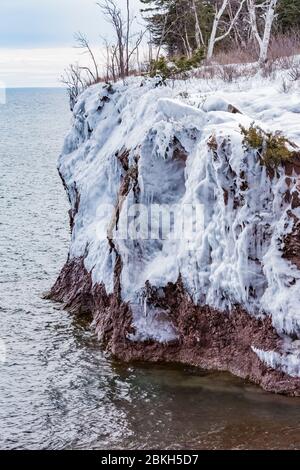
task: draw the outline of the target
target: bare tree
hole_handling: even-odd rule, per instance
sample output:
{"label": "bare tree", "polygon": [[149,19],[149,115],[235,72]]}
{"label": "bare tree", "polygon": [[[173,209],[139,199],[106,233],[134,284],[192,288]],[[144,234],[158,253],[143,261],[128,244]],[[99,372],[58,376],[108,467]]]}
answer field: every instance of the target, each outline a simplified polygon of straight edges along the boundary
{"label": "bare tree", "polygon": [[101,9],[104,15],[112,26],[116,35],[116,44],[113,48],[114,52],[112,56],[114,63],[113,69],[116,66],[118,70],[118,75],[123,79],[130,74],[130,63],[133,57],[137,52],[140,45],[144,37],[145,31],[142,31],[136,34],[132,34],[132,24],[130,8],[130,0],[126,0],[126,18],[124,19],[121,11],[114,0],[102,0],[101,2],[97,2],[97,4]]}
{"label": "bare tree", "polygon": [[75,47],[82,49],[87,53],[88,53],[90,57],[94,67],[94,72],[92,72],[90,68],[86,66],[85,69],[90,75],[94,82],[98,81],[99,79],[99,71],[96,59],[92,49],[88,40],[86,36],[80,32],[77,32],[74,37],[75,37],[76,43],[77,43]]}
{"label": "bare tree", "polygon": [[124,21],[122,17],[121,12],[113,0],[105,0],[101,3],[97,3],[108,20],[112,25],[116,34],[117,38],[118,63],[119,69],[119,74],[123,79],[125,76],[125,65],[124,48],[125,50],[124,43]]}
{"label": "bare tree", "polygon": [[[127,68],[125,64],[126,61],[124,51],[125,51],[126,43],[124,45],[124,21],[122,16],[121,11],[113,0],[104,0],[101,2],[96,3],[101,9],[107,20],[111,23],[116,34],[117,42],[117,48],[115,52],[119,55],[118,56],[117,60],[119,71],[119,76],[124,79],[125,77],[125,72]],[[126,38],[129,37],[128,27],[125,36]],[[117,54],[114,54],[115,59]]]}
{"label": "bare tree", "polygon": [[[267,0],[263,3],[259,4],[256,0],[247,0],[247,3],[249,14],[250,25],[252,34],[259,46],[259,62],[262,63],[266,62],[271,35],[272,28],[275,17],[275,13],[278,1],[279,0]],[[263,31],[261,35],[258,28],[257,19],[257,13],[256,13],[258,9],[263,12],[261,16],[263,23]]]}
{"label": "bare tree", "polygon": [[199,49],[204,45],[204,41],[201,29],[198,15],[196,5],[196,0],[192,0],[192,8],[194,13],[195,19],[195,37],[198,50]]}
{"label": "bare tree", "polygon": [[234,15],[231,17],[229,25],[227,29],[224,33],[217,37],[218,28],[219,28],[220,21],[222,17],[230,3],[230,0],[222,0],[222,4],[218,8],[218,2],[216,2],[215,9],[215,14],[212,28],[208,46],[207,55],[208,60],[212,58],[214,49],[216,43],[226,38],[231,32],[242,10],[245,0],[239,0],[237,9]]}
{"label": "bare tree", "polygon": [[130,31],[130,4],[129,0],[126,0],[126,11],[127,21],[126,40],[126,74],[128,77],[129,71],[129,49]]}
{"label": "bare tree", "polygon": [[82,68],[78,64],[74,65],[72,63],[65,71],[61,78],[61,83],[66,86],[70,101],[70,107],[72,111],[73,109],[77,98],[82,91],[86,88],[87,84],[85,80],[82,75]]}
{"label": "bare tree", "polygon": [[[241,13],[239,20],[236,21],[233,26],[233,37],[237,47],[239,48],[246,45],[244,31],[244,21],[248,21],[247,20]],[[234,18],[234,13],[231,2],[229,2],[228,7],[228,13],[231,23]]]}

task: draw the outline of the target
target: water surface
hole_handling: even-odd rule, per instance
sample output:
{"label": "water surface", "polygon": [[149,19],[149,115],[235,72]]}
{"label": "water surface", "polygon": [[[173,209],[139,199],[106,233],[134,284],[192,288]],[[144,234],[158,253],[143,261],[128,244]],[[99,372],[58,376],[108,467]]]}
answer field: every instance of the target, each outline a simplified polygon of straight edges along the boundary
{"label": "water surface", "polygon": [[189,449],[300,448],[300,400],[266,394],[257,388],[227,374],[208,374],[192,368],[166,365],[124,365],[112,361],[102,353],[88,323],[80,321],[61,309],[59,305],[43,300],[42,296],[54,282],[67,257],[69,236],[67,199],[56,171],[56,161],[71,120],[64,90],[9,90],[7,106],[0,105],[0,343],[6,347],[6,363],[0,362],[0,449],[85,449],[138,448]]}

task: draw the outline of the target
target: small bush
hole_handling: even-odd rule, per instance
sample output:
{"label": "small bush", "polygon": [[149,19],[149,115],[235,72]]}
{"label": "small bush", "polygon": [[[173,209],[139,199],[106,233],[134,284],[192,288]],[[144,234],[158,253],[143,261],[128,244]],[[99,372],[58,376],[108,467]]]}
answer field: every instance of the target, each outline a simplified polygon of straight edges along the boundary
{"label": "small bush", "polygon": [[237,80],[242,76],[243,76],[243,72],[237,67],[233,65],[225,65],[227,66],[219,67],[218,69],[217,76],[222,80],[227,83],[231,83]]}
{"label": "small bush", "polygon": [[230,65],[205,65],[193,70],[189,75],[194,78],[203,79],[209,81],[217,78],[227,83],[237,82],[240,79],[248,79],[255,75],[258,70],[258,65],[253,65],[247,64],[238,66]]}
{"label": "small bush", "polygon": [[247,64],[252,63],[257,61],[257,51],[254,46],[250,41],[246,47],[242,47],[238,46],[234,43],[230,44],[232,46],[225,50],[220,50],[216,52],[213,58],[212,62],[216,64],[223,65],[228,65]]}
{"label": "small bush", "polygon": [[294,152],[289,150],[287,146],[291,143],[282,135],[278,133],[265,132],[260,128],[252,123],[249,130],[240,125],[241,132],[244,137],[243,143],[246,148],[251,148],[257,150],[263,164],[269,167],[276,168],[282,163],[290,161],[294,157]]}
{"label": "small bush", "polygon": [[298,81],[300,78],[300,64],[298,63],[294,63],[290,69],[290,70],[288,74],[289,80],[294,81]]}
{"label": "small bush", "polygon": [[150,76],[153,77],[159,75],[165,80],[171,78],[181,77],[185,78],[191,70],[199,66],[205,57],[205,53],[204,49],[199,49],[190,58],[183,56],[175,58],[168,60],[162,56],[157,60],[152,62],[150,66]]}
{"label": "small bush", "polygon": [[167,61],[166,57],[161,56],[160,58],[156,60],[151,62],[150,67],[150,76],[153,77],[157,75],[160,75],[164,80],[168,78],[169,78],[170,72],[170,66]]}
{"label": "small bush", "polygon": [[258,126],[254,126],[254,123],[252,123],[249,129],[247,129],[241,125],[240,126],[241,132],[244,137],[243,142],[244,145],[251,148],[256,149],[262,149],[263,145],[264,138],[263,137],[263,132]]}
{"label": "small bush", "polygon": [[291,82],[289,82],[283,78],[281,82],[280,91],[283,93],[289,93],[292,87],[292,86]]}
{"label": "small bush", "polygon": [[276,72],[277,66],[276,61],[267,60],[265,63],[260,66],[260,71],[263,78],[269,78],[274,80],[276,77]]}
{"label": "small bush", "polygon": [[294,56],[300,54],[300,35],[299,31],[291,31],[287,34],[277,34],[272,36],[269,47],[268,54],[268,59],[272,61],[286,57],[290,57],[292,61]]}

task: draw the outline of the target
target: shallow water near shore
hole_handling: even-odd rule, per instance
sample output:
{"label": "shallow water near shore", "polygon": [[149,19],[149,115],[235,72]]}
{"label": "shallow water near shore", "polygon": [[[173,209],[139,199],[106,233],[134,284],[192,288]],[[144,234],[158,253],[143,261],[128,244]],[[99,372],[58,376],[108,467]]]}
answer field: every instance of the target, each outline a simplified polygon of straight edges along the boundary
{"label": "shallow water near shore", "polygon": [[113,361],[102,352],[87,320],[77,318],[62,309],[60,305],[43,299],[43,293],[50,289],[67,257],[69,237],[67,198],[56,170],[56,161],[70,123],[67,99],[64,90],[30,89],[8,90],[8,103],[0,106],[0,285],[0,449],[160,449],[300,449],[300,400],[268,394],[257,387],[226,374],[201,372],[195,368],[175,365],[124,364]]}

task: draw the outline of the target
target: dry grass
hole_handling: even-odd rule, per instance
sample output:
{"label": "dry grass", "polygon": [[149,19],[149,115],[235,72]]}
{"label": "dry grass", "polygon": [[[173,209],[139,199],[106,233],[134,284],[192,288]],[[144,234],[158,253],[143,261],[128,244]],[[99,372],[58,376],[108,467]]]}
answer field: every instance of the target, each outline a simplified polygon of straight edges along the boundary
{"label": "dry grass", "polygon": [[268,59],[271,61],[282,60],[282,64],[289,68],[293,59],[292,55],[293,56],[300,54],[300,31],[290,32],[289,36],[280,34],[272,37],[269,48],[268,55]]}
{"label": "dry grass", "polygon": [[240,65],[239,68],[232,64],[224,65],[215,64],[217,65],[209,65],[203,66],[190,73],[192,77],[206,80],[219,79],[227,83],[233,83],[237,81],[241,78],[247,79],[253,76],[257,73],[259,69],[257,64],[247,64],[244,66]]}
{"label": "dry grass", "polygon": [[[254,42],[250,42],[245,48],[238,47],[234,43],[231,48],[225,51],[218,51],[210,62],[207,62],[192,74],[193,77],[209,80],[214,78],[218,78],[229,83],[234,82],[241,77],[247,78],[252,76],[260,70],[263,77],[275,77],[277,70],[289,70],[289,81],[296,81],[300,79],[300,60],[294,56],[300,55],[300,32],[292,32],[288,35],[278,34],[271,39],[267,61],[264,65],[259,67],[258,62],[258,53],[257,46]],[[287,88],[283,83],[283,89]],[[235,66],[240,64],[240,68]]]}
{"label": "dry grass", "polygon": [[[272,63],[276,61],[280,64],[281,68],[289,69],[293,64],[293,56],[300,55],[300,33],[298,30],[287,35],[278,34],[271,39],[268,53],[268,62]],[[251,40],[244,49],[234,44],[227,50],[216,52],[211,63],[221,65],[247,64],[257,62],[258,58],[258,49],[256,44]]]}
{"label": "dry grass", "polygon": [[221,65],[248,64],[257,61],[257,52],[251,44],[248,48],[243,48],[237,47],[235,43],[229,50],[225,51],[220,51],[215,54],[212,62]]}
{"label": "dry grass", "polygon": [[[300,59],[294,56],[300,55],[300,32],[296,31],[286,35],[278,34],[271,39],[268,55],[268,61],[262,66],[258,66],[258,48],[256,43],[252,41],[248,43],[246,47],[240,47],[234,43],[226,50],[217,51],[211,61],[204,61],[202,66],[192,71],[189,76],[209,81],[216,78],[228,83],[233,83],[242,78],[250,78],[259,71],[263,77],[270,78],[275,77],[278,70],[288,70],[288,78],[282,84],[282,91],[287,92],[290,82],[296,81],[300,80]],[[131,70],[129,76],[147,75],[148,72],[146,64],[141,70]],[[102,82],[114,81],[112,76],[103,76],[97,81]],[[93,83],[87,83],[88,86]],[[115,78],[120,80],[120,77]]]}

